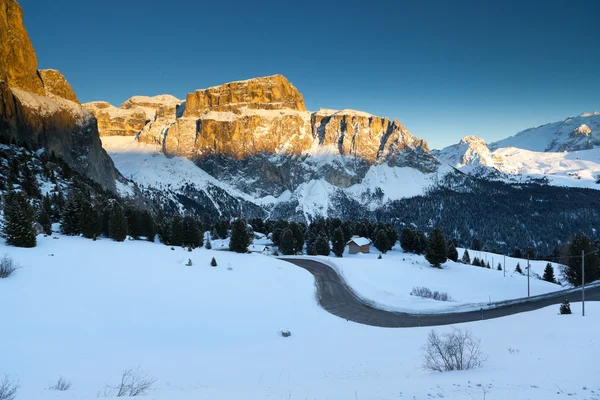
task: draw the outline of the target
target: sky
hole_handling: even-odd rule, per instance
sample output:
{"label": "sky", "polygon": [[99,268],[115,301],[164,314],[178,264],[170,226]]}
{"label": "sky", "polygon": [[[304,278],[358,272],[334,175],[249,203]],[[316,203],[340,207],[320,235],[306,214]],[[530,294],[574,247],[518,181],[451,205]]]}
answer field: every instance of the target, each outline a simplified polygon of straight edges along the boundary
{"label": "sky", "polygon": [[183,99],[187,93],[226,82],[279,73],[287,77],[303,94],[308,110],[352,108],[399,120],[414,134],[427,140],[433,149],[458,142],[465,135],[477,135],[490,142],[515,134],[520,130],[591,111],[600,111],[600,1],[453,0],[393,1],[225,1],[104,0],[100,2],[84,0],[18,0],[24,11],[24,20],[38,57],[38,68],[56,68],[64,74],[82,102],[102,100],[118,105],[133,95],[172,94]]}

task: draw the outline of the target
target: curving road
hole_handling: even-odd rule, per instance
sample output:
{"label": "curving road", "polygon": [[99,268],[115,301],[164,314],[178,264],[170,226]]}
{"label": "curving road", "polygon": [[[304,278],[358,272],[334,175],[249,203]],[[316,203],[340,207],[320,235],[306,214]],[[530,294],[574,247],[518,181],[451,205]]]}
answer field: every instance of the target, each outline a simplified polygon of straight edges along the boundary
{"label": "curving road", "polygon": [[[373,307],[357,296],[340,275],[331,267],[313,259],[302,259],[282,258],[281,260],[289,262],[310,272],[315,278],[316,282],[318,302],[324,309],[332,314],[350,321],[372,326],[392,328],[446,325],[501,317],[533,310],[560,303],[566,298],[571,302],[581,301],[581,291],[567,290],[540,296],[495,303],[482,310],[439,314],[416,314],[388,311]],[[600,301],[600,285],[586,288],[586,301]]]}

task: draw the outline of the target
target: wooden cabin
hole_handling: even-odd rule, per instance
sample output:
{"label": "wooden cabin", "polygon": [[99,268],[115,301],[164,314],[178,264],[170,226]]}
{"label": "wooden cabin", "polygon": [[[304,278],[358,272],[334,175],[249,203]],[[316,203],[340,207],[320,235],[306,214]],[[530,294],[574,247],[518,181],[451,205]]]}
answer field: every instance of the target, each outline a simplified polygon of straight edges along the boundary
{"label": "wooden cabin", "polygon": [[356,254],[360,253],[367,254],[370,252],[370,247],[371,241],[367,238],[355,236],[349,241],[348,241],[347,245],[349,249],[349,254]]}

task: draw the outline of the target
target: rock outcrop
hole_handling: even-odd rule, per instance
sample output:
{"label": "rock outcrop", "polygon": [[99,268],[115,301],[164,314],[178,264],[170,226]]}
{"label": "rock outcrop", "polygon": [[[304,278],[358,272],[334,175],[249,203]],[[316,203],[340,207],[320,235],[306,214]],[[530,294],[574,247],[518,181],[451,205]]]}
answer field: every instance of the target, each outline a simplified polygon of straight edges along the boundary
{"label": "rock outcrop", "polygon": [[37,60],[35,52],[27,32],[23,24],[23,13],[19,4],[13,0],[0,0],[0,80],[7,82],[9,86],[24,89],[39,95],[44,95],[44,90],[42,82],[37,72]]}
{"label": "rock outcrop", "polygon": [[[35,150],[42,148],[59,156],[74,169],[97,182],[106,190],[116,192],[115,180],[119,175],[110,158],[101,146],[96,120],[93,115],[81,107],[66,80],[58,71],[37,71],[37,61],[35,53],[23,24],[21,7],[13,0],[0,0],[0,135],[10,142],[14,142]],[[46,84],[42,81],[45,76]]]}
{"label": "rock outcrop", "polygon": [[200,117],[208,111],[236,111],[244,108],[251,109],[274,110],[290,109],[300,111],[306,111],[303,97],[293,85],[282,75],[269,76],[227,83],[222,85],[196,91],[187,95],[184,117]]}
{"label": "rock outcrop", "polygon": [[137,107],[125,109],[117,108],[109,103],[101,100],[96,102],[83,103],[83,107],[90,111],[97,119],[100,136],[136,136],[145,127],[147,120],[146,112],[142,109]]}
{"label": "rock outcrop", "polygon": [[170,109],[175,109],[184,102],[183,101],[171,95],[164,94],[166,95],[148,96],[134,96],[122,103],[120,107],[122,109],[127,109],[138,108],[145,111],[147,120],[153,121],[155,118],[159,109],[163,108]]}
{"label": "rock outcrop", "polygon": [[79,100],[77,99],[76,95],[71,86],[63,75],[59,71],[52,69],[48,69],[44,70],[39,70],[39,74],[43,83],[45,95],[53,98],[56,96],[72,101],[79,104]]}
{"label": "rock outcrop", "polygon": [[448,164],[458,168],[464,166],[493,166],[503,161],[501,156],[493,155],[483,139],[475,136],[466,136],[461,139],[458,144],[452,145],[438,151],[434,151],[434,155]]}

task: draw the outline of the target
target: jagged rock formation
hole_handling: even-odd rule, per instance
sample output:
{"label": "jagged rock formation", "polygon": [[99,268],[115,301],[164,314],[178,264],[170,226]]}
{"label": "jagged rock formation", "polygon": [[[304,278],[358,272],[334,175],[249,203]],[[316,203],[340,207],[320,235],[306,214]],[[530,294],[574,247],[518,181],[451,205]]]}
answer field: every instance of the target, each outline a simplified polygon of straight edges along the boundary
{"label": "jagged rock formation", "polygon": [[122,109],[140,108],[145,111],[147,120],[154,120],[159,109],[166,108],[175,108],[181,104],[183,101],[171,95],[166,95],[148,96],[134,96],[122,103],[120,107]]}
{"label": "jagged rock formation", "polygon": [[146,112],[140,108],[133,108],[125,109],[117,108],[107,102],[98,101],[96,102],[83,103],[83,107],[90,111],[96,118],[98,122],[98,128],[101,136],[135,136],[145,127],[147,120]]}
{"label": "jagged rock formation", "polygon": [[37,60],[36,55],[26,30],[23,24],[23,13],[19,4],[13,0],[0,0],[0,80],[7,82],[12,87],[16,87],[24,89],[40,95],[44,95],[44,91],[42,82],[37,72]]}
{"label": "jagged rock formation", "polygon": [[74,102],[79,104],[79,100],[77,99],[76,95],[71,86],[63,75],[59,71],[52,69],[47,69],[38,71],[43,83],[45,95],[49,97],[53,97],[57,96]]}
{"label": "jagged rock formation", "polygon": [[49,152],[53,152],[80,173],[99,183],[105,190],[116,191],[115,177],[119,176],[110,158],[103,149],[99,138],[96,121],[92,114],[82,108],[76,101],[74,93],[62,75],[57,72],[37,71],[37,61],[35,53],[23,24],[21,7],[13,0],[0,0],[0,135],[8,141],[23,145],[31,149],[45,148]]}

